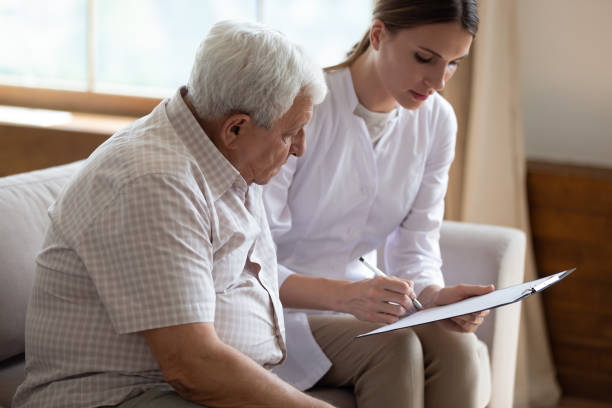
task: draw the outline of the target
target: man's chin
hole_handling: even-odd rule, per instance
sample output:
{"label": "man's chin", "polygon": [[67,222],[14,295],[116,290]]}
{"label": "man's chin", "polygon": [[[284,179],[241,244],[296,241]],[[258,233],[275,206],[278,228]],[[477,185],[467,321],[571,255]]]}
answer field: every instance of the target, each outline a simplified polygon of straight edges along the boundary
{"label": "man's chin", "polygon": [[254,180],[254,183],[260,185],[264,185],[269,183],[273,177],[277,175],[280,171],[280,167],[276,169],[275,169],[266,175],[258,178]]}

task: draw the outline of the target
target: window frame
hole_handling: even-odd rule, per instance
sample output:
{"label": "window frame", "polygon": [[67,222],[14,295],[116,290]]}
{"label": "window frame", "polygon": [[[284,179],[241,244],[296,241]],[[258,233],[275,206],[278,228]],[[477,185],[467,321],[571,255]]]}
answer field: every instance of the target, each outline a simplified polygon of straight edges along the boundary
{"label": "window frame", "polygon": [[[5,83],[0,83],[0,105],[17,106],[31,108],[112,115],[140,117],[150,113],[164,98],[101,92],[94,91],[96,78],[95,65],[95,19],[94,12],[96,0],[87,0],[87,69],[86,90],[81,91],[17,85],[12,85]],[[256,4],[257,15],[256,20],[260,22],[263,18],[264,0],[253,0]]]}
{"label": "window frame", "polygon": [[6,85],[0,85],[0,105],[19,106],[32,108],[103,114],[140,117],[149,113],[161,102],[162,98],[156,98],[128,95],[110,94],[88,91],[76,91]]}

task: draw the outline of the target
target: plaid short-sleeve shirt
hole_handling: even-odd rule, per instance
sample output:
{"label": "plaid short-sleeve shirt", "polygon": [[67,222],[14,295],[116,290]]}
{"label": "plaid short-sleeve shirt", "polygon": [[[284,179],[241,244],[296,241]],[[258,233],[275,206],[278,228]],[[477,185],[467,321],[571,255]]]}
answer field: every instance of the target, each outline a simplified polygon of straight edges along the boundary
{"label": "plaid short-sleeve shirt", "polygon": [[220,339],[268,368],[280,363],[285,356],[284,327],[278,291],[276,257],[262,202],[260,185],[248,186],[238,172],[222,155],[202,130],[184,102],[182,87],[173,98],[164,101],[150,114],[117,133],[93,153],[49,210],[50,224],[42,250],[37,258],[37,273],[26,321],[26,379],[16,394],[13,406],[88,407],[117,404],[165,381],[158,365],[140,331],[195,322],[213,322]]}

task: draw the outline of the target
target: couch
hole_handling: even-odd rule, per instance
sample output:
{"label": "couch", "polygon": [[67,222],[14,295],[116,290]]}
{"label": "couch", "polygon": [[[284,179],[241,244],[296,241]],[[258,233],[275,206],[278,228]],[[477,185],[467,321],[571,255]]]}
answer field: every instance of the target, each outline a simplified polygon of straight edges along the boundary
{"label": "couch", "polygon": [[[33,282],[35,266],[34,262],[35,256],[40,247],[48,221],[47,209],[71,177],[79,169],[80,161],[66,165],[0,178],[0,407],[9,408],[11,398],[24,376],[24,334],[26,309]],[[521,231],[511,228],[444,221],[441,233],[441,247],[444,264],[443,269],[448,284],[461,283],[493,283],[499,288],[522,282],[525,247],[525,236]],[[483,401],[489,400],[490,408],[511,408],[513,399],[513,390],[519,326],[520,302],[494,310],[477,332],[477,336],[487,346],[491,374],[480,391]],[[316,388],[309,393],[343,407],[354,407],[355,403],[351,389]]]}

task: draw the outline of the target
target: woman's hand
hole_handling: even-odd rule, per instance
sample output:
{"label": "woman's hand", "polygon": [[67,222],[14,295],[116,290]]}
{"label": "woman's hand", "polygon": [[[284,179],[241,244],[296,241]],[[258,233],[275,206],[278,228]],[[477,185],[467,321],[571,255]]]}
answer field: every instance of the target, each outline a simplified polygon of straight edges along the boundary
{"label": "woman's hand", "polygon": [[[482,285],[471,285],[462,284],[441,288],[434,286],[428,287],[423,290],[421,297],[425,299],[425,307],[439,306],[454,303],[463,299],[488,293],[494,290],[494,286],[490,285],[486,286]],[[491,311],[486,310],[439,321],[439,324],[449,330],[466,333],[475,331],[483,323],[484,319]]]}
{"label": "woman's hand", "polygon": [[415,296],[413,289],[413,284],[410,280],[405,280],[390,276],[379,276],[372,279],[368,279],[356,282],[347,283],[343,291],[340,303],[340,311],[351,314],[360,320],[390,324],[396,321],[413,308],[411,299]]}

